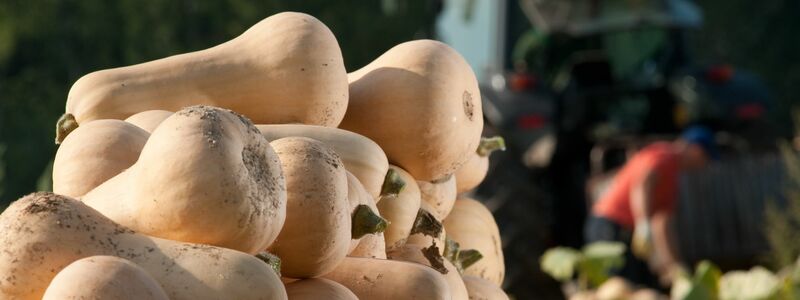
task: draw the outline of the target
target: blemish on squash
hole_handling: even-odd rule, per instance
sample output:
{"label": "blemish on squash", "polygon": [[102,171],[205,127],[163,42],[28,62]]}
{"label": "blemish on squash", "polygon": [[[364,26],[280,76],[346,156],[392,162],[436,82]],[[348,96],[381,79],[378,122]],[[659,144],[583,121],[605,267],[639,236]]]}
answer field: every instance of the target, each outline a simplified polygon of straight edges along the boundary
{"label": "blemish on squash", "polygon": [[269,168],[275,163],[267,160],[263,149],[268,146],[260,142],[256,142],[245,146],[241,153],[244,166],[252,181],[252,184],[248,192],[247,199],[252,208],[253,215],[250,216],[251,222],[253,217],[263,215],[266,213],[275,211],[269,208],[264,205],[266,199],[270,199],[269,207],[274,208],[280,205],[278,197],[272,196],[273,192],[266,187],[274,185],[276,179],[269,176],[272,172]]}
{"label": "blemish on squash", "polygon": [[64,199],[63,197],[55,194],[44,192],[36,192],[25,197],[32,197],[36,199],[23,209],[23,212],[27,214],[37,214],[43,212],[54,212],[58,210],[60,206]]}
{"label": "blemish on squash", "polygon": [[371,284],[375,284],[376,280],[374,280],[370,278],[366,275],[363,275],[362,277],[364,281],[365,281]]}
{"label": "blemish on squash", "polygon": [[445,267],[443,257],[439,253],[438,246],[437,248],[435,240],[432,245],[428,247],[424,248],[420,250],[423,255],[428,261],[431,267],[442,274],[447,274],[448,272],[447,268]]}
{"label": "blemish on squash", "polygon": [[473,98],[470,92],[466,91],[464,91],[463,95],[462,93],[462,98],[465,116],[466,115],[470,121],[473,121],[474,115],[474,108],[475,104],[473,102]]}

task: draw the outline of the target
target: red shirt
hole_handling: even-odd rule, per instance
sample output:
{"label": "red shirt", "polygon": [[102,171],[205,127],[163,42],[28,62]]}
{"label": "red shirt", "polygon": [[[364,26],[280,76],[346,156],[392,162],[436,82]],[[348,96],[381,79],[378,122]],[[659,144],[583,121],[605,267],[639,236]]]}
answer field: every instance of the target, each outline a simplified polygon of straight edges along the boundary
{"label": "red shirt", "polygon": [[666,142],[659,142],[650,145],[637,152],[635,156],[627,162],[615,177],[609,189],[605,194],[593,207],[594,214],[612,220],[626,228],[633,229],[635,223],[631,206],[631,192],[636,184],[640,183],[651,170],[656,173],[650,207],[651,213],[660,212],[673,212],[677,198],[677,187],[679,167],[679,154],[675,152],[671,144]]}

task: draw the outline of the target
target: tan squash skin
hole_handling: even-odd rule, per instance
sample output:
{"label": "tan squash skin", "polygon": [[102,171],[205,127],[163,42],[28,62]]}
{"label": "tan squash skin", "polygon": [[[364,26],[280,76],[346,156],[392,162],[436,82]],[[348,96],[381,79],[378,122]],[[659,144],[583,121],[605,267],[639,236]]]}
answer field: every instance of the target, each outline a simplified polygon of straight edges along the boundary
{"label": "tan squash skin", "polygon": [[359,134],[341,129],[321,126],[294,124],[279,124],[275,125],[257,125],[265,138],[270,141],[286,137],[299,136],[311,138],[321,141],[334,149],[341,158],[347,170],[357,177],[366,190],[375,198],[379,197],[386,173],[389,167],[387,157],[381,148],[373,141]]}
{"label": "tan squash skin", "polygon": [[356,248],[351,251],[348,256],[353,257],[373,258],[380,259],[386,259],[386,246],[384,238],[383,233],[379,233],[375,234],[371,234],[363,237],[360,241]]}
{"label": "tan squash skin", "polygon": [[13,203],[0,216],[0,272],[5,280],[0,280],[0,299],[40,299],[51,281],[59,271],[78,259],[98,255],[110,255],[127,259],[143,268],[157,280],[171,300],[224,299],[286,299],[285,290],[278,276],[270,266],[251,255],[219,247],[179,242],[141,235],[115,223],[79,201],[63,196],[42,192],[29,195]]}
{"label": "tan squash skin", "polygon": [[449,216],[443,222],[449,238],[460,244],[460,249],[477,249],[484,257],[464,270],[464,275],[472,275],[486,279],[497,285],[501,285],[504,278],[505,267],[499,230],[491,212],[481,203],[473,199],[467,198],[459,198]]}
{"label": "tan squash skin", "polygon": [[452,209],[457,197],[455,176],[452,176],[443,181],[434,183],[425,181],[417,181],[417,183],[421,193],[421,200],[429,205],[433,209],[429,211],[440,220],[444,220]]}
{"label": "tan squash skin", "polygon": [[333,271],[323,277],[337,282],[348,288],[361,300],[380,300],[391,299],[395,300],[416,299],[434,300],[441,299],[452,299],[448,284],[443,275],[428,267],[419,264],[399,261],[354,257],[348,257]]}
{"label": "tan squash skin", "polygon": [[321,278],[314,278],[312,279],[305,279],[296,281],[285,285],[289,300],[358,300],[359,298],[343,285],[327,279]]}
{"label": "tan squash skin", "polygon": [[366,66],[349,74],[350,90],[350,101],[341,128],[362,134],[379,144],[389,157],[389,161],[403,168],[419,180],[432,181],[441,179],[453,173],[468,160],[470,155],[477,147],[483,127],[483,118],[480,93],[475,76],[467,62],[455,50],[440,42],[429,40],[416,40],[395,46]]}
{"label": "tan squash skin", "polygon": [[285,184],[277,155],[248,119],[227,110],[203,106],[193,106],[177,112],[162,123],[146,143],[137,162],[127,170],[104,183],[84,196],[82,200],[114,221],[144,234],[173,240],[214,245],[254,254],[267,248],[277,236],[285,221],[286,201]]}
{"label": "tan squash skin", "polygon": [[459,169],[454,176],[456,180],[456,193],[461,194],[470,191],[479,185],[485,178],[488,172],[489,166],[489,158],[486,156],[482,156],[475,154]]}
{"label": "tan squash skin", "polygon": [[137,126],[148,132],[152,133],[158,125],[173,114],[173,112],[164,110],[147,110],[133,115],[124,120],[127,122]]}
{"label": "tan squash skin", "polygon": [[404,246],[396,248],[386,254],[390,259],[421,264],[432,268],[442,273],[447,281],[453,300],[468,300],[468,293],[460,274],[455,266],[449,260],[445,259],[436,253],[437,257],[424,254],[425,249],[417,245],[404,245]]}
{"label": "tan squash skin", "polygon": [[81,299],[90,300],[114,299],[121,300],[169,300],[168,296],[156,280],[143,269],[135,264],[125,259],[112,256],[92,256],[75,261],[58,273],[47,288],[42,299],[47,300]]}
{"label": "tan squash skin", "polygon": [[142,150],[150,135],[149,133],[131,124],[118,120],[97,120],[86,124],[73,132],[59,147],[54,159],[53,168],[53,192],[72,197],[81,197],[96,187],[130,167],[137,161]]}
{"label": "tan squash skin", "polygon": [[190,105],[203,104],[227,108],[243,114],[258,124],[299,123],[336,127],[344,116],[348,102],[348,84],[341,51],[333,34],[322,22],[305,13],[284,12],[269,17],[256,24],[239,36],[227,42],[205,50],[173,56],[136,65],[93,72],[79,79],[72,87],[67,98],[66,113],[73,115],[78,124],[97,119],[124,119],[141,111],[158,109],[176,111]]}
{"label": "tan squash skin", "polygon": [[348,187],[346,171],[339,157],[332,148],[319,141],[302,137],[291,137],[276,140],[271,143],[279,157],[286,181],[288,195],[286,223],[271,248],[271,252],[281,258],[281,272],[283,276],[295,278],[309,278],[322,275],[332,270],[348,253],[351,237],[351,216],[350,205],[347,197]]}
{"label": "tan squash skin", "polygon": [[462,277],[468,291],[470,300],[509,300],[509,298],[506,294],[500,287],[493,283],[480,277],[466,275]]}
{"label": "tan squash skin", "polygon": [[456,190],[458,195],[467,192],[477,187],[485,178],[488,172],[489,166],[489,155],[496,150],[505,151],[505,142],[503,138],[499,136],[494,137],[481,138],[478,148],[470,157],[470,159],[455,173],[456,181]]}
{"label": "tan squash skin", "polygon": [[[444,252],[444,248],[446,239],[446,229],[442,225],[441,232],[438,236],[433,236],[421,233],[416,233],[410,234],[406,240],[405,245],[416,245],[425,248],[435,245],[438,249],[441,256]],[[430,205],[423,201],[420,209],[430,212],[433,210]]]}
{"label": "tan squash skin", "polygon": [[377,206],[381,216],[391,222],[384,233],[384,237],[387,250],[390,250],[405,243],[410,233],[420,206],[421,197],[419,188],[414,179],[410,174],[398,167],[391,165],[390,168],[394,170],[405,183],[404,188],[396,195],[386,195],[381,197],[382,201],[378,202]]}

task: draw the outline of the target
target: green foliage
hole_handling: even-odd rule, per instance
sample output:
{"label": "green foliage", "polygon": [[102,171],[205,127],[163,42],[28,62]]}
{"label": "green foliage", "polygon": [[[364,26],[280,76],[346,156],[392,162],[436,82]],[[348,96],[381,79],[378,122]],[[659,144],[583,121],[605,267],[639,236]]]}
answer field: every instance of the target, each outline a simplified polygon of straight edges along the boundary
{"label": "green foliage", "polygon": [[558,247],[547,250],[540,259],[540,263],[542,270],[554,278],[561,281],[567,281],[572,279],[576,273],[582,289],[586,289],[599,286],[610,277],[612,271],[621,268],[624,264],[624,260],[625,244],[614,242],[596,242],[585,246],[581,251],[566,247]]}
{"label": "green foliage", "polygon": [[682,300],[702,300],[709,299],[732,300],[764,300],[799,299],[800,277],[800,268],[795,264],[790,264],[787,270],[778,274],[773,273],[764,267],[757,266],[747,271],[734,271],[722,274],[714,264],[704,260],[696,267],[694,275],[683,274],[672,284],[671,299]]}
{"label": "green foliage", "polygon": [[765,213],[765,223],[764,232],[770,247],[770,251],[765,257],[765,262],[774,270],[778,270],[784,266],[791,265],[800,254],[800,159],[795,151],[785,141],[779,144],[787,174],[789,179],[789,183],[786,187],[785,193],[787,201],[786,205],[781,205],[777,204],[772,201],[768,201]]}
{"label": "green foliage", "polygon": [[540,263],[542,270],[557,280],[562,281],[567,281],[573,278],[578,262],[581,258],[581,253],[574,249],[567,247],[558,247],[547,250],[540,259]]}
{"label": "green foliage", "polygon": [[[359,68],[396,44],[412,39],[432,37],[436,8],[432,1],[388,0],[382,2],[349,0],[337,1],[309,0],[296,1],[262,0],[195,1],[185,0],[122,0],[114,1],[92,0],[42,0],[32,1],[10,0],[0,2],[0,98],[0,144],[7,145],[7,150],[0,154],[0,174],[6,174],[0,181],[0,210],[10,201],[36,190],[56,149],[53,143],[54,123],[62,113],[69,88],[80,76],[96,70],[135,64],[168,56],[207,48],[231,39],[265,17],[281,11],[299,11],[314,15],[330,27],[340,43],[348,70]],[[384,12],[386,4],[394,8],[389,12]]]}
{"label": "green foliage", "polygon": [[718,299],[719,295],[719,281],[721,277],[721,272],[717,266],[707,261],[703,261],[696,267],[694,275],[690,277],[688,274],[681,274],[674,284],[671,292],[672,299],[691,300]]}
{"label": "green foliage", "polygon": [[588,245],[583,248],[583,257],[578,266],[580,271],[586,278],[590,286],[598,286],[610,277],[610,272],[623,267],[624,261],[625,245],[621,243],[611,242],[597,242]]}

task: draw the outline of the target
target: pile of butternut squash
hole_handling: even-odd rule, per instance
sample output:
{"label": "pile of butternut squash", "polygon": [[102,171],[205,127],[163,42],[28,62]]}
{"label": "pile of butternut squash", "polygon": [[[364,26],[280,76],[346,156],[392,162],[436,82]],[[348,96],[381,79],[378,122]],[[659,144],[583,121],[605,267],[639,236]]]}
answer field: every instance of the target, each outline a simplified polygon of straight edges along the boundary
{"label": "pile of butternut squash", "polygon": [[232,40],[209,49],[130,66],[93,72],[77,80],[66,99],[66,112],[58,122],[56,142],[60,144],[53,166],[54,192],[37,192],[15,201],[0,216],[0,299],[509,299],[500,287],[505,274],[499,231],[490,211],[482,203],[464,196],[482,181],[488,169],[488,153],[504,147],[500,138],[482,139],[483,117],[477,79],[462,56],[445,44],[427,39],[399,44],[366,66],[347,74],[336,38],[322,22],[307,14],[288,12],[270,16]]}

